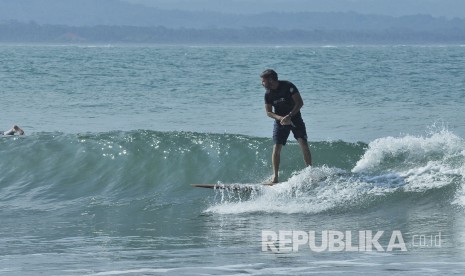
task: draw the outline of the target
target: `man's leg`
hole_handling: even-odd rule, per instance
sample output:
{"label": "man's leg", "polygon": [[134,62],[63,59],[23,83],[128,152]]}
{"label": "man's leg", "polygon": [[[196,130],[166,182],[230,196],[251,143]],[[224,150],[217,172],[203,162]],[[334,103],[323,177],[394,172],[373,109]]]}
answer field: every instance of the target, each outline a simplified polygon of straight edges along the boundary
{"label": "man's leg", "polygon": [[309,148],[308,143],[307,141],[301,138],[297,139],[301,148],[303,153],[304,161],[305,162],[307,166],[312,166],[312,162],[311,153]]}
{"label": "man's leg", "polygon": [[278,178],[280,162],[280,156],[281,150],[283,146],[282,144],[275,144],[273,148],[272,161],[274,174],[272,180],[271,178],[271,183],[278,183]]}

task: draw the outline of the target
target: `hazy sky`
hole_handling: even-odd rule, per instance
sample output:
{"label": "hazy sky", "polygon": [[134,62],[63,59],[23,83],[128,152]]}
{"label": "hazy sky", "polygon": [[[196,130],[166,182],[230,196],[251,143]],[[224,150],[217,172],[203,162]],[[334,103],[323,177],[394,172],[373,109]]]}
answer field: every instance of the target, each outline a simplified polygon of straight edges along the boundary
{"label": "hazy sky", "polygon": [[256,13],[272,11],[278,11],[295,12],[302,11],[325,12],[344,12],[353,11],[366,14],[378,14],[396,16],[420,14],[430,14],[437,17],[442,16],[450,18],[456,17],[465,18],[465,0],[123,0],[128,2],[137,3],[168,9],[198,10],[216,11],[238,13]]}

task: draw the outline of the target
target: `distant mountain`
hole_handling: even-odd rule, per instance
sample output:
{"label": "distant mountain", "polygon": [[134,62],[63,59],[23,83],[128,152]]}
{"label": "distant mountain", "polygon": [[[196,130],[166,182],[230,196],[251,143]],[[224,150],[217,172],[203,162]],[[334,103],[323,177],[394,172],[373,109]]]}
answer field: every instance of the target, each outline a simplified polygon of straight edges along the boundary
{"label": "distant mountain", "polygon": [[274,28],[265,28],[221,29],[217,28],[209,29],[195,29],[187,28],[171,29],[164,27],[107,26],[80,27],[59,25],[39,25],[33,22],[25,23],[12,21],[0,24],[0,43],[30,43],[99,44],[127,43],[132,44],[153,44],[224,45],[228,44],[241,45],[355,45],[402,45],[413,44],[417,45],[446,44],[465,44],[465,32],[457,32],[453,30],[439,31],[413,31],[405,29],[400,30],[366,31],[316,30],[311,31],[299,30],[281,30]]}
{"label": "distant mountain", "polygon": [[64,25],[71,26],[95,26],[99,25],[112,26],[163,26],[169,28],[194,28],[198,29],[229,28],[235,29],[268,27],[283,30],[349,30],[354,31],[404,29],[419,31],[446,30],[452,29],[461,31],[465,30],[465,19],[456,19],[436,18],[429,15],[417,15],[397,17],[376,15],[364,15],[352,12],[338,13],[318,13],[314,12],[284,13],[271,12],[252,15],[229,14],[216,12],[166,10],[134,4],[119,0],[0,0],[0,22],[16,21],[23,22],[34,22],[38,24]]}
{"label": "distant mountain", "polygon": [[13,20],[24,22],[33,21],[42,24],[59,24],[73,26],[112,25],[150,25],[163,17],[162,12],[154,8],[147,8],[143,6],[131,4],[117,0],[15,0],[0,0],[0,20],[4,21]]}
{"label": "distant mountain", "polygon": [[187,11],[210,11],[226,13],[247,14],[254,14],[277,11],[284,12],[355,12],[362,14],[374,14],[392,16],[400,16],[420,14],[430,14],[435,17],[460,18],[465,18],[465,1],[461,0],[123,0],[123,1],[142,4],[167,10],[180,9]]}

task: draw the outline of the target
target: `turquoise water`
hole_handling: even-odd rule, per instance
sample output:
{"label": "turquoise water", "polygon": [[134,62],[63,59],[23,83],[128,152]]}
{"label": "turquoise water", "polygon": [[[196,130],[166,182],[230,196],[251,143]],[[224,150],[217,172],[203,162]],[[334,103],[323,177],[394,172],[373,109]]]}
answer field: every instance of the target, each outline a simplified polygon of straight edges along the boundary
{"label": "turquoise water", "polygon": [[301,91],[306,105],[302,111],[309,128],[310,141],[328,140],[361,141],[368,142],[381,137],[407,134],[422,135],[432,124],[446,124],[447,128],[460,136],[465,137],[464,109],[465,63],[464,47],[417,47],[411,46],[367,47],[136,47],[9,46],[1,46],[0,86],[2,91],[2,117],[5,130],[13,122],[26,127],[30,133],[47,131],[73,133],[144,129],[163,131],[194,131],[208,133],[221,133],[242,134],[269,138],[271,130],[270,120],[264,114],[263,90],[259,77],[264,68],[275,68],[282,78],[294,82]]}
{"label": "turquoise water", "polygon": [[[5,130],[15,123],[26,131],[26,137],[0,137],[0,275],[251,275],[361,274],[462,274],[465,269],[465,222],[463,218],[465,161],[465,102],[464,47],[391,46],[387,47],[252,47],[20,46],[2,45],[0,49],[0,89],[2,96],[0,115]],[[282,184],[249,192],[234,192],[191,188],[192,183],[261,183],[271,176],[272,121],[265,115],[259,73],[267,67],[275,68],[283,79],[292,80],[300,89],[305,103],[302,112],[308,128],[315,166],[304,169],[300,149],[291,142],[283,151],[281,173]],[[262,251],[262,233],[266,231],[316,231],[322,243],[321,231],[351,232],[356,235],[361,231],[385,231],[379,242],[385,250],[393,231],[402,232],[407,251],[349,250],[316,252],[305,246],[294,252]],[[430,242],[437,234],[441,236],[441,244]],[[361,241],[353,238],[353,244],[359,246]]]}

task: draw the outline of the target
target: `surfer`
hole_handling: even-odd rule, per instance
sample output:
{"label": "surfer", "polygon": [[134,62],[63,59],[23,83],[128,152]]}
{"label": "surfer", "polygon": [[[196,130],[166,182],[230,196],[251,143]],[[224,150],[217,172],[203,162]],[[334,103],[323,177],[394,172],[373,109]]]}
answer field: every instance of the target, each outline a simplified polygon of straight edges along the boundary
{"label": "surfer", "polygon": [[15,125],[9,130],[4,132],[0,132],[1,135],[13,135],[17,133],[20,135],[24,135],[24,131],[16,125]]}
{"label": "surfer", "polygon": [[286,81],[278,80],[278,75],[273,69],[267,69],[260,75],[263,86],[266,90],[264,98],[265,100],[265,108],[267,116],[275,120],[274,122],[273,139],[274,144],[272,156],[272,161],[274,174],[270,183],[278,183],[278,174],[280,162],[280,155],[282,148],[286,143],[289,135],[291,131],[298,142],[302,150],[305,163],[308,167],[312,165],[311,155],[307,140],[307,136],[305,124],[302,118],[300,111],[303,105],[303,100],[297,88],[293,83]]}

